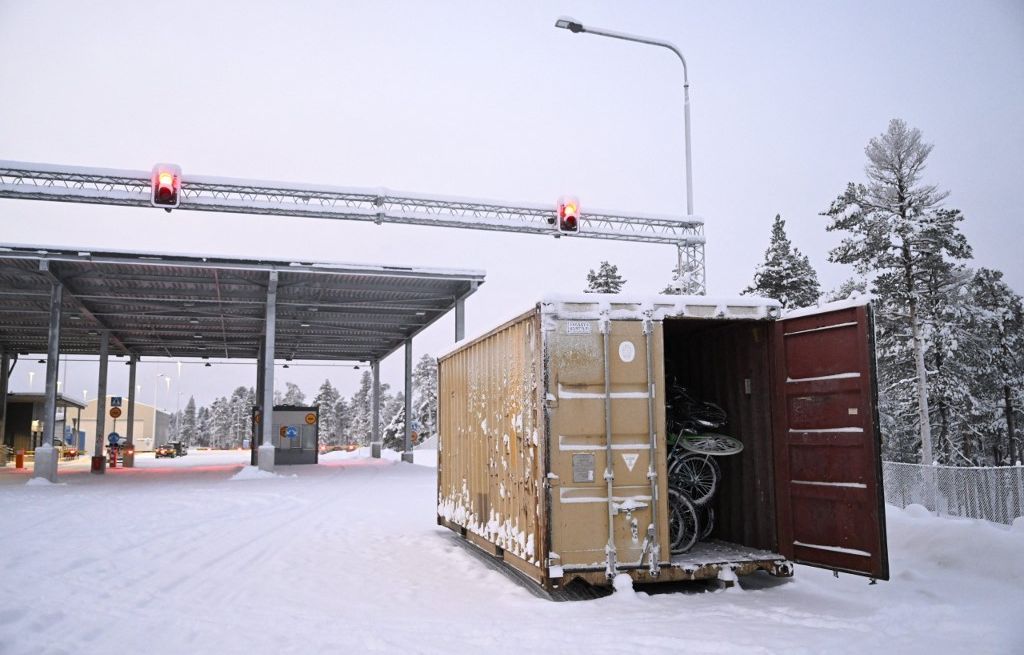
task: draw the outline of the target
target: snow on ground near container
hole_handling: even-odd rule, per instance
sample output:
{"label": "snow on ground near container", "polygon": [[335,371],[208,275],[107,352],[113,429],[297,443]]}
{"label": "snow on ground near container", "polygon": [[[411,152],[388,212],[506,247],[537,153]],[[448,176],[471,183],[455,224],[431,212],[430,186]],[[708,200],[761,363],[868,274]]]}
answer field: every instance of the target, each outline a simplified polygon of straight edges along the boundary
{"label": "snow on ground near container", "polygon": [[452,533],[435,525],[435,472],[432,468],[366,458],[366,451],[330,453],[316,466],[278,467],[287,477],[231,481],[248,462],[248,451],[193,452],[185,458],[156,460],[143,454],[136,469],[91,476],[81,463],[61,466],[61,486],[28,486],[29,473],[0,468],[0,653],[363,653],[662,653],[1017,653],[1024,638],[1024,526],[1005,528],[974,521],[938,519],[917,508],[887,510],[892,580],[872,586],[862,578],[800,566],[788,582],[760,575],[742,579],[742,587],[722,591],[699,583],[679,592],[650,595],[625,591],[594,601],[558,603],[540,599],[471,555]]}

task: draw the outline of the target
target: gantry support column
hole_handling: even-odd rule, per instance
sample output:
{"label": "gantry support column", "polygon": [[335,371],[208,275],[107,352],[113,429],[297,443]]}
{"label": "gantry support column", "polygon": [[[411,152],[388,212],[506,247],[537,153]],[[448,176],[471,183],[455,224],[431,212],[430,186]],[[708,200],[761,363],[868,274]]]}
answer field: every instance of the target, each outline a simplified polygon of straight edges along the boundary
{"label": "gantry support column", "polygon": [[123,458],[123,466],[127,468],[134,467],[134,426],[136,391],[136,378],[138,357],[131,355],[129,363],[129,386],[127,416],[127,425],[126,434],[127,448]]}
{"label": "gantry support column", "polygon": [[262,442],[258,450],[258,465],[260,470],[273,472],[274,468],[275,450],[273,438],[273,424],[274,364],[276,329],[276,296],[278,281],[278,272],[274,270],[269,273],[266,304],[265,333],[263,356],[263,389],[261,423]]}
{"label": "gantry support column", "polygon": [[460,298],[456,300],[455,309],[455,341],[458,342],[465,338],[465,298]]}
{"label": "gantry support column", "polygon": [[47,359],[46,369],[43,442],[35,451],[33,478],[43,478],[52,483],[57,482],[57,454],[53,446],[57,400],[57,385],[59,362],[59,350],[61,315],[63,296],[63,285],[54,282],[51,289]]}
{"label": "gantry support column", "polygon": [[405,412],[404,431],[404,451],[402,454],[402,462],[413,463],[412,432],[412,395],[413,391],[412,384],[413,357],[412,350],[412,338],[406,340],[404,349],[405,357],[404,414]]}
{"label": "gantry support column", "polygon": [[380,387],[379,360],[373,360],[371,364],[372,378],[371,423],[371,457],[380,459],[382,444],[380,430]]}
{"label": "gantry support column", "polygon": [[92,473],[101,474],[105,473],[107,461],[103,453],[104,444],[106,439],[105,430],[107,387],[108,361],[109,351],[109,335],[108,331],[101,331],[100,336],[100,345],[97,398],[95,435],[94,450],[91,468]]}
{"label": "gantry support column", "polygon": [[258,466],[258,448],[261,442],[260,438],[263,418],[269,416],[271,412],[264,411],[262,404],[264,400],[265,381],[264,377],[265,373],[264,363],[265,359],[265,340],[261,338],[259,342],[259,349],[257,357],[257,368],[255,402],[257,411],[258,421],[250,417],[251,425],[250,437],[251,465]]}
{"label": "gantry support column", "polygon": [[0,467],[6,466],[6,458],[5,439],[7,400],[9,381],[10,357],[7,351],[0,345]]}

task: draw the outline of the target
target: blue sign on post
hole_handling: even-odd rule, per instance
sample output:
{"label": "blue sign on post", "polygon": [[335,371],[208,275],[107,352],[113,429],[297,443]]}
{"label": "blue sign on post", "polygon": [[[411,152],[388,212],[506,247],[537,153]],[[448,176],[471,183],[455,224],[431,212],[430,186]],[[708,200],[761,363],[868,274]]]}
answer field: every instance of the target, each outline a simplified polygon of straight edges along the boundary
{"label": "blue sign on post", "polygon": [[110,403],[111,407],[121,407],[122,405],[122,397],[116,397],[112,396],[110,399]]}
{"label": "blue sign on post", "polygon": [[118,444],[120,437],[119,433],[114,432],[108,433],[108,440],[109,444],[113,446]]}
{"label": "blue sign on post", "polygon": [[286,437],[290,439],[298,439],[298,428],[295,426],[287,426],[286,431]]}

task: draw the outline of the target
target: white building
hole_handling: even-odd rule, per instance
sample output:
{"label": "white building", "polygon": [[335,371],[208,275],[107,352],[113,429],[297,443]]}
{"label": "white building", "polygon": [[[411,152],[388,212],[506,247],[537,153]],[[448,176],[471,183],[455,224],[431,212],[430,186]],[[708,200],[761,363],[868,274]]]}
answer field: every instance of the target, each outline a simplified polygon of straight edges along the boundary
{"label": "white building", "polygon": [[[170,415],[166,412],[157,409],[153,406],[136,401],[135,406],[133,440],[136,452],[151,451],[169,440]],[[85,432],[86,453],[93,453],[95,444],[97,400],[93,399],[88,402],[86,407],[82,412],[79,429]],[[127,397],[123,397],[120,419],[113,419],[108,415],[111,408],[109,395],[106,404],[107,414],[104,427],[104,441],[111,432],[116,432],[123,437],[127,435]]]}

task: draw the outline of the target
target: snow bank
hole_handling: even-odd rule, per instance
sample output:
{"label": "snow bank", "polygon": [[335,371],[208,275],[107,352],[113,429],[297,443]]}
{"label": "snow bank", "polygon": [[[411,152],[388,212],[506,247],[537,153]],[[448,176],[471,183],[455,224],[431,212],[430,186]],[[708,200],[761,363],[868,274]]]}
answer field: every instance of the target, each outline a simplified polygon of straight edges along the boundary
{"label": "snow bank", "polygon": [[958,576],[962,575],[1018,585],[1024,590],[1024,530],[980,520],[933,516],[925,507],[910,504],[905,510],[888,505],[886,510],[891,571],[894,580],[925,577],[932,578],[949,575]]}
{"label": "snow bank", "polygon": [[[405,653],[449,655],[453,652],[528,653],[555,650],[592,655],[706,653],[895,653],[909,655],[1017,653],[1024,640],[1020,611],[1024,604],[1024,528],[935,517],[917,509],[886,508],[892,581],[869,585],[865,578],[798,565],[793,579],[781,580],[765,575],[743,576],[727,594],[708,584],[674,585],[658,594],[632,590],[628,579],[616,580],[617,593],[595,601],[555,603],[537,597],[472,552],[459,536],[436,525],[436,474],[426,466],[405,466],[369,458],[365,448],[359,453],[331,453],[326,465],[294,467],[301,474],[288,483],[237,485],[230,480],[252,475],[241,463],[217,464],[229,455],[190,455],[167,466],[91,475],[85,461],[77,471],[61,468],[70,485],[45,492],[26,489],[25,473],[0,467],[0,551],[17,563],[0,576],[0,650],[6,655],[49,653]],[[122,620],[84,618],[80,608],[111,608]]]}
{"label": "snow bank", "polygon": [[297,474],[285,475],[261,470],[256,466],[249,466],[244,467],[229,479],[232,480],[255,480],[281,478],[296,478]]}
{"label": "snow bank", "polygon": [[51,483],[48,479],[40,477],[33,477],[26,482],[26,486],[39,486],[43,487],[60,486],[66,486],[66,483]]}

